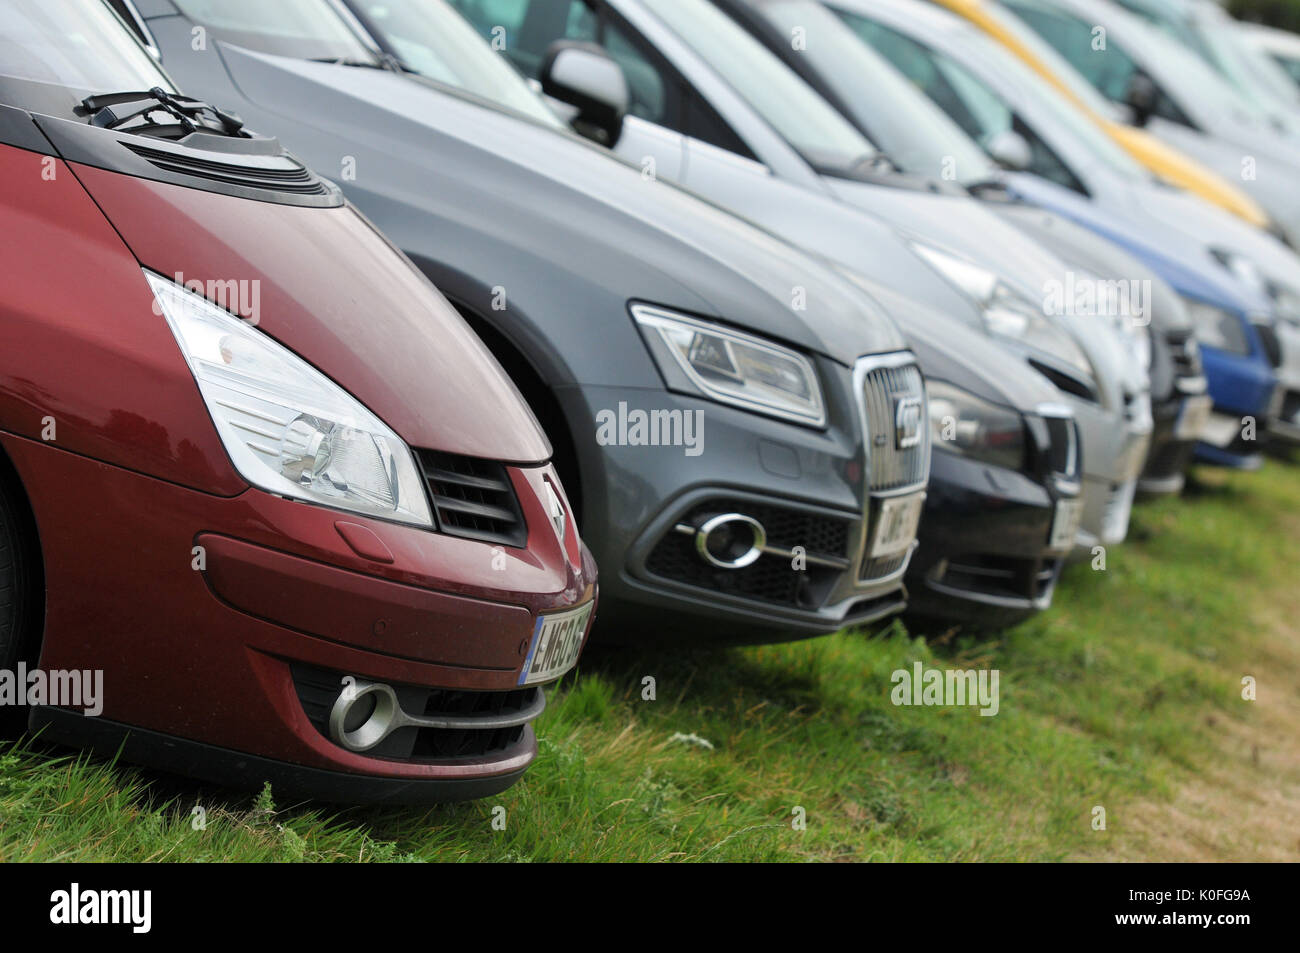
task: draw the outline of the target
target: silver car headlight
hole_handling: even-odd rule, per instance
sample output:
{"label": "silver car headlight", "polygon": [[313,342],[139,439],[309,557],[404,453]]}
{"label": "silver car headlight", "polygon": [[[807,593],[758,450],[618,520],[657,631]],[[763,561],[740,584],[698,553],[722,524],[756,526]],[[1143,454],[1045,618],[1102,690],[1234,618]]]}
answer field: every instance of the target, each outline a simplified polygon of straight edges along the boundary
{"label": "silver car headlight", "polygon": [[1268,282],[1259,268],[1254,261],[1237,253],[1218,248],[1211,248],[1210,253],[1225,269],[1253,290],[1264,294],[1268,294]]}
{"label": "silver car headlight", "polygon": [[1140,302],[1133,300],[1128,294],[1111,293],[1110,289],[1121,288],[1129,282],[1105,278],[1088,267],[1071,262],[1070,266],[1076,278],[1088,282],[1094,290],[1093,298],[1093,309],[1089,316],[1109,321],[1122,338],[1128,351],[1134,358],[1138,366],[1144,373],[1150,371],[1153,354],[1152,339],[1150,329],[1150,303],[1143,309]]}
{"label": "silver car headlight", "polygon": [[1194,327],[1199,344],[1239,355],[1246,355],[1250,353],[1250,349],[1243,325],[1243,319],[1237,315],[1225,310],[1195,299],[1184,297],[1183,299]]}
{"label": "silver car headlight", "polygon": [[1092,388],[1096,391],[1096,375],[1090,360],[1072,336],[1044,315],[1042,310],[988,269],[921,242],[911,241],[911,247],[939,272],[980,307],[987,330],[992,334],[1018,341],[1074,368]]}
{"label": "silver car headlight", "polygon": [[[651,351],[667,378],[674,369],[686,378],[699,392],[713,399],[759,413],[816,426],[825,425],[825,406],[819,380],[811,362],[798,352],[756,336],[647,305],[634,304],[631,313],[651,344]],[[673,366],[664,367],[665,351]]]}
{"label": "silver car headlight", "polygon": [[235,468],[247,482],[270,493],[375,517],[428,527],[433,525],[423,481],[409,448],[387,425],[330,379],[255,327],[169,280],[146,270],[145,277],[194,376],[211,417]]}
{"label": "silver car headlight", "polygon": [[1270,283],[1270,292],[1277,316],[1291,324],[1300,327],[1300,292],[1295,289],[1282,286],[1275,283]]}
{"label": "silver car headlight", "polygon": [[1253,290],[1263,294],[1272,302],[1276,315],[1290,323],[1300,325],[1300,290],[1277,281],[1268,276],[1251,260],[1239,254],[1221,249],[1211,249],[1211,254],[1231,273]]}

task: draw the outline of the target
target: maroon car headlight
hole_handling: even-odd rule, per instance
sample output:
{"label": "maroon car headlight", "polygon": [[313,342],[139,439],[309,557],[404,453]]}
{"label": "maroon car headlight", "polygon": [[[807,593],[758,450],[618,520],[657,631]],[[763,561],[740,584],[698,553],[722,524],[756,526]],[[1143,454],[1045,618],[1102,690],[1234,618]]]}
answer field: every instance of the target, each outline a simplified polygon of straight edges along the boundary
{"label": "maroon car headlight", "polygon": [[433,523],[423,482],[410,449],[387,425],[333,381],[254,326],[164,277],[145,271],[153,293],[196,380],[211,417],[236,469],[249,483],[271,493],[385,519],[432,527]]}

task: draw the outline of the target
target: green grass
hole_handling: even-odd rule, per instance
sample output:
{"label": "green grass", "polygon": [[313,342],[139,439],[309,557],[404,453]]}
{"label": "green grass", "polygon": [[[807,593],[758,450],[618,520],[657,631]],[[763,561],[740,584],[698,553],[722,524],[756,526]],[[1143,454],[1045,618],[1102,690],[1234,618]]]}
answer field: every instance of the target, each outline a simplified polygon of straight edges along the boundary
{"label": "green grass", "polygon": [[[1300,481],[1296,467],[1272,462],[1258,474],[1199,473],[1203,483],[1183,497],[1140,505],[1128,544],[1108,550],[1104,573],[1082,563],[1068,570],[1051,612],[996,638],[912,637],[897,623],[878,633],[850,632],[792,645],[674,654],[592,654],[553,697],[538,727],[541,754],[522,783],[494,799],[424,811],[310,810],[275,803],[273,792],[238,801],[131,769],[18,745],[0,753],[0,860],[908,860],[1049,860],[1106,853],[1102,839],[1132,837],[1124,807],[1137,799],[1167,800],[1187,781],[1204,775],[1214,754],[1213,719],[1250,719],[1252,707],[1240,699],[1239,683],[1277,633],[1258,611],[1294,587],[1300,551]],[[891,672],[920,660],[929,666],[1000,669],[1000,713],[981,718],[975,709],[894,707],[889,700]],[[1094,832],[1089,824],[1096,804],[1107,808],[1107,832]],[[205,830],[194,830],[192,808],[198,803],[208,811]],[[657,701],[641,699],[645,676],[656,681]],[[493,808],[505,808],[505,830],[493,829]],[[798,807],[806,814],[806,830],[791,825]]]}

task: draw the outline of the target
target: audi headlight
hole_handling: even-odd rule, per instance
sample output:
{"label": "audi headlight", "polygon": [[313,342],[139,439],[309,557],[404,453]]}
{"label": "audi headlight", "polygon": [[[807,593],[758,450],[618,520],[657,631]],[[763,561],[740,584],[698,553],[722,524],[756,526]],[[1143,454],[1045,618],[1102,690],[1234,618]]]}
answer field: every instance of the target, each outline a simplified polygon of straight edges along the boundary
{"label": "audi headlight", "polygon": [[1013,470],[1022,470],[1025,465],[1026,450],[1024,420],[1018,412],[989,402],[961,388],[940,380],[926,380],[932,447],[956,453],[993,465]]}
{"label": "audi headlight", "polygon": [[817,426],[825,424],[825,408],[820,384],[811,362],[802,354],[758,337],[647,305],[632,305],[631,312],[650,343],[651,350],[670,384],[682,375],[699,392],[715,400],[760,413]]}
{"label": "audi headlight", "polygon": [[236,469],[249,483],[271,493],[380,518],[423,526],[433,526],[424,485],[409,448],[388,426],[330,379],[261,331],[196,294],[146,270],[145,275],[193,375],[223,443]]}
{"label": "audi headlight", "polygon": [[929,245],[913,241],[911,247],[961,291],[973,299],[980,307],[987,330],[992,334],[1018,341],[1076,369],[1090,387],[1096,390],[1096,376],[1090,361],[1076,341],[1029,300],[989,270]]}
{"label": "audi headlight", "polygon": [[1239,355],[1246,355],[1250,353],[1250,349],[1243,325],[1243,319],[1232,313],[1192,298],[1183,298],[1194,327],[1199,344]]}

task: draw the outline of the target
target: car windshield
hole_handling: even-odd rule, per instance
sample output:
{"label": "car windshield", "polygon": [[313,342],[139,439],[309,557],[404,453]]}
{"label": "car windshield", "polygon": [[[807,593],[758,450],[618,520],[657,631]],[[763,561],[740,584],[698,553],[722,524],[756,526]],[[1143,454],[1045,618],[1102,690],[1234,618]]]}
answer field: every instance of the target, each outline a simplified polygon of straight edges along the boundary
{"label": "car windshield", "polygon": [[951,177],[964,184],[988,180],[997,168],[965,132],[878,53],[865,44],[829,10],[813,0],[776,0],[756,6],[763,16],[786,36],[802,28],[807,45],[801,54],[811,57],[819,75],[827,82],[870,137],[905,172],[933,177]]}
{"label": "car windshield", "polygon": [[[1093,74],[1081,71],[1098,90],[1113,100],[1122,98],[1123,86],[1134,69],[1140,67],[1146,70],[1156,82],[1164,96],[1186,117],[1200,117],[1200,128],[1211,128],[1219,117],[1229,118],[1240,123],[1253,124],[1258,122],[1261,112],[1237,93],[1205,60],[1160,30],[1128,17],[1129,24],[1113,23],[1108,33],[1105,53],[1091,52],[1098,62],[1115,68],[1111,74],[1100,68]],[[1096,27],[1047,0],[1008,0],[1008,5],[1035,30],[1044,30],[1054,23],[1054,33],[1040,33],[1048,43],[1071,44],[1076,56],[1086,56]],[[1096,85],[1109,74],[1109,87]]]}
{"label": "car windshield", "polygon": [[147,90],[157,86],[175,92],[172,84],[111,11],[99,0],[6,0],[0,7],[0,77],[65,87],[85,93],[100,93]]}
{"label": "car windshield", "polygon": [[1099,116],[1106,117],[1112,113],[1112,107],[1082,75],[1061,54],[1025,23],[1008,10],[994,3],[983,4],[988,17],[1027,50],[1085,106]]}
{"label": "car windshield", "polygon": [[917,38],[906,36],[896,28],[845,10],[836,11],[848,26],[915,80],[925,75],[932,79],[921,87],[945,109],[970,135],[987,148],[999,134],[1015,130],[1016,114],[1006,97],[979,75],[978,63],[1032,100],[1036,110],[1051,114],[1056,126],[1044,136],[1033,130],[1036,139],[1053,142],[1052,163],[1072,163],[1077,159],[1092,160],[1129,179],[1146,179],[1149,175],[1105,135],[1095,122],[1015,57],[1009,56],[997,42],[973,28],[961,30],[960,42],[961,60],[933,48]]}
{"label": "car windshield", "polygon": [[462,90],[556,128],[564,126],[511,64],[492,50],[471,25],[443,0],[347,0],[348,6],[366,28],[394,53],[405,67],[433,80]]}
{"label": "car windshield", "polygon": [[310,60],[326,60],[375,65],[378,61],[339,14],[324,0],[171,0],[182,14],[220,39],[235,45],[271,54]]}
{"label": "car windshield", "polygon": [[1202,58],[1164,34],[1148,29],[1140,40],[1140,47],[1161,87],[1182,106],[1189,115],[1212,116],[1227,116],[1244,123],[1259,122],[1264,114],[1262,109],[1240,94]]}
{"label": "car windshield", "polygon": [[1278,108],[1288,109],[1300,106],[1294,87],[1285,73],[1267,58],[1252,48],[1242,35],[1238,26],[1220,9],[1199,10],[1193,18],[1197,31],[1203,38],[1220,70],[1243,92],[1256,97]]}
{"label": "car windshield", "polygon": [[779,134],[815,168],[829,174],[848,173],[878,154],[876,148],[799,76],[724,13],[705,0],[646,0],[646,5],[704,59]]}
{"label": "car windshield", "polygon": [[1268,54],[1273,61],[1277,63],[1294,82],[1300,87],[1300,55],[1292,56],[1282,52],[1274,51]]}

